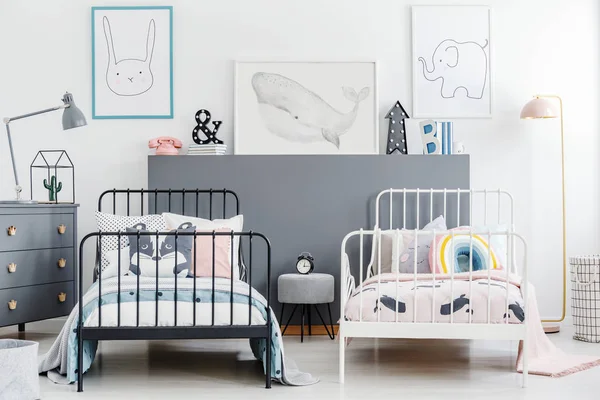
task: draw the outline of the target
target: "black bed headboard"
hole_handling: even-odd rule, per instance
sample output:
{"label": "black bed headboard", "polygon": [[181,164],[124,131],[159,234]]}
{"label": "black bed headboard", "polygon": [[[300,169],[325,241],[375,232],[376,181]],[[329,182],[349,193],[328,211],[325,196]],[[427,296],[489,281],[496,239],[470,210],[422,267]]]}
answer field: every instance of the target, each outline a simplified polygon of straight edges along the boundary
{"label": "black bed headboard", "polygon": [[137,215],[156,214],[167,212],[210,219],[221,218],[225,219],[240,214],[240,203],[238,195],[233,190],[223,189],[113,189],[104,191],[100,196],[98,202],[98,210],[123,215]]}

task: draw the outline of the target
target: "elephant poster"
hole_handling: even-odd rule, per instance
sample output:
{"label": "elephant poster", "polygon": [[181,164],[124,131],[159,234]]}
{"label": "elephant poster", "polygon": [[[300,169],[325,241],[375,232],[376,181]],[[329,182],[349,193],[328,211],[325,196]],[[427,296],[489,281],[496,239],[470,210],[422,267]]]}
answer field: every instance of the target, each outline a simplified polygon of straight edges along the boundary
{"label": "elephant poster", "polygon": [[412,6],[413,52],[412,56],[414,117],[419,118],[492,118],[491,58],[491,50],[492,43],[490,38],[491,8],[484,6]]}

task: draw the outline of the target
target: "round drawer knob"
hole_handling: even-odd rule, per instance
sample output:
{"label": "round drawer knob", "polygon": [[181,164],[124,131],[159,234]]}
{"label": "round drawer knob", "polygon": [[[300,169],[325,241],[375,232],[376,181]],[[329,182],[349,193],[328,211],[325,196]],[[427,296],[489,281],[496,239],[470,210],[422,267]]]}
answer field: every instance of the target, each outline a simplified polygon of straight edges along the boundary
{"label": "round drawer knob", "polygon": [[61,304],[62,303],[66,301],[66,293],[62,292],[58,294],[58,300]]}
{"label": "round drawer knob", "polygon": [[8,302],[8,308],[11,310],[15,310],[17,306],[17,302],[16,300],[12,300]]}
{"label": "round drawer knob", "polygon": [[7,232],[8,236],[15,236],[17,231],[17,229],[16,227],[11,225],[7,228]]}
{"label": "round drawer knob", "polygon": [[64,224],[60,224],[57,228],[59,234],[63,235],[66,231],[66,226]]}
{"label": "round drawer knob", "polygon": [[64,268],[66,265],[66,261],[67,263],[66,259],[62,258],[60,258],[57,262],[58,267],[60,268]]}
{"label": "round drawer knob", "polygon": [[9,273],[13,273],[16,272],[17,264],[15,263],[12,263],[8,264],[7,268]]}

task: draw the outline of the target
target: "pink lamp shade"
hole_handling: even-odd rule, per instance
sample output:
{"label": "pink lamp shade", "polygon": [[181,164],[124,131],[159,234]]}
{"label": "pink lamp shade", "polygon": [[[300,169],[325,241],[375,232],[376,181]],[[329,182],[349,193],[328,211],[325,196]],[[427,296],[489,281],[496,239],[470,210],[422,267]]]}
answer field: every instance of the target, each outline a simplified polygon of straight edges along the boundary
{"label": "pink lamp shade", "polygon": [[532,119],[553,118],[557,118],[559,115],[559,111],[555,104],[551,101],[545,98],[536,97],[528,102],[521,110],[520,119]]}

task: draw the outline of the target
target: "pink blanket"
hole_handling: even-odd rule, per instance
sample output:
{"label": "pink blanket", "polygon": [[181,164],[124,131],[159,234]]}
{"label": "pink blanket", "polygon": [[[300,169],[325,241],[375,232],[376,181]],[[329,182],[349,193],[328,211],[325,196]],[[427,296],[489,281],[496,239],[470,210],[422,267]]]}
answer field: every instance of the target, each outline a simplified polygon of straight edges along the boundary
{"label": "pink blanket", "polygon": [[[533,285],[529,284],[528,289],[528,296],[529,300],[528,311],[528,323],[529,359],[528,368],[530,374],[558,377],[564,376],[600,365],[600,356],[576,355],[565,353],[554,345],[548,338],[544,332],[539,313],[535,291]],[[517,362],[517,371],[522,372],[523,365],[522,354],[522,341],[519,345],[519,352]]]}
{"label": "pink blanket", "polygon": [[[490,323],[521,323],[524,317],[528,317],[529,373],[539,375],[558,377],[564,376],[600,365],[600,356],[576,355],[566,354],[555,346],[544,333],[538,308],[534,287],[529,283],[527,313],[523,311],[524,302],[521,292],[521,279],[513,274],[506,278],[506,271],[491,271],[488,279],[488,271],[475,271],[470,284],[468,273],[454,274],[453,284],[450,275],[436,274],[435,295],[432,274],[418,274],[415,286],[414,274],[383,274],[368,279],[354,291],[347,303],[345,313],[348,320],[358,321],[361,316],[363,321],[378,321],[388,321],[414,322],[414,302],[416,297],[416,322],[432,322],[432,310],[436,322],[449,323],[451,313],[454,323],[469,323],[469,313],[472,323],[487,323],[488,313],[487,306],[488,292],[490,299]],[[517,371],[522,373],[523,361],[521,341],[517,361]],[[508,289],[509,313],[506,313],[506,293]],[[361,296],[362,292],[362,315],[361,313]]]}

